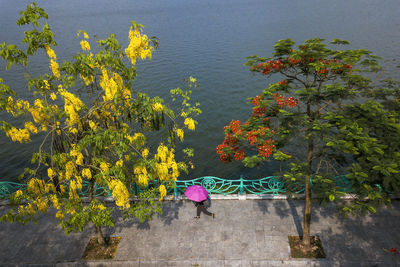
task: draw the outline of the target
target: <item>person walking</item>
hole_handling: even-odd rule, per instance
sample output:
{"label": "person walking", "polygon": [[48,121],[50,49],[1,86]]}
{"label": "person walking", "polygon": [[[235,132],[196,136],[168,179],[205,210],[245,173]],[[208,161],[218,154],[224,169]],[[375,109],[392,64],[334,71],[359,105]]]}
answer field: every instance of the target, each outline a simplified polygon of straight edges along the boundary
{"label": "person walking", "polygon": [[209,204],[209,199],[198,202],[194,201],[193,201],[195,205],[197,208],[196,217],[193,218],[198,219],[200,218],[201,211],[202,212],[207,215],[213,217],[213,219],[215,218],[215,214],[208,211],[206,207],[205,202],[208,202]]}
{"label": "person walking", "polygon": [[202,212],[207,215],[213,217],[213,219],[215,218],[215,214],[208,211],[205,205],[206,200],[208,200],[208,204],[210,204],[209,194],[207,190],[203,187],[199,185],[194,185],[187,187],[185,191],[185,194],[189,200],[192,200],[196,207],[197,208],[195,220],[200,218],[201,211]]}

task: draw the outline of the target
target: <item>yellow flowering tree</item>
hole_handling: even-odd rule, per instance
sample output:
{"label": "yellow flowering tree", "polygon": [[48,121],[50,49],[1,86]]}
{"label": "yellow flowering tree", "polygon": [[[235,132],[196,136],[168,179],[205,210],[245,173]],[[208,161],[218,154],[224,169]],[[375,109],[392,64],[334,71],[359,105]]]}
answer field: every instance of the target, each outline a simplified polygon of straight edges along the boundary
{"label": "yellow flowering tree", "polygon": [[[33,25],[32,31],[25,31],[25,38],[21,41],[26,44],[26,51],[17,46],[4,43],[0,45],[0,55],[7,63],[7,70],[13,65],[28,66],[29,58],[42,49],[48,57],[49,72],[29,79],[28,85],[35,99],[31,101],[21,98],[0,79],[0,110],[9,114],[10,118],[19,117],[15,125],[5,121],[0,121],[0,129],[14,142],[26,143],[31,141],[31,136],[37,134],[44,139],[32,159],[36,167],[31,169],[27,168],[22,176],[27,184],[27,190],[19,190],[10,197],[13,208],[0,217],[2,221],[19,221],[23,223],[35,219],[36,214],[54,207],[61,225],[66,232],[82,231],[89,222],[96,227],[99,243],[106,244],[101,231],[102,226],[114,227],[114,221],[111,215],[114,209],[122,209],[125,219],[133,216],[143,220],[150,219],[155,212],[161,213],[161,202],[182,171],[187,171],[187,163],[176,161],[174,148],[175,142],[183,141],[185,130],[195,130],[196,122],[192,117],[200,114],[199,103],[192,105],[190,101],[191,90],[197,87],[197,81],[192,77],[188,78],[188,90],[178,88],[171,90],[172,104],[181,100],[176,111],[172,110],[162,98],[154,97],[133,89],[132,83],[136,75],[135,62],[151,58],[156,41],[143,34],[143,26],[133,22],[129,31],[129,46],[124,50],[112,33],[105,39],[90,43],[90,36],[83,30],[77,31],[82,51],[78,52],[72,60],[59,63],[54,48],[57,44],[47,22],[40,28],[40,21],[49,17],[44,10],[32,3],[22,13],[17,25]],[[155,131],[166,131],[165,140],[158,144],[148,138]],[[108,205],[103,201],[106,195],[112,196],[115,205]],[[99,187],[104,188],[104,194],[98,195]],[[92,52],[91,45],[97,45],[96,53]],[[84,88],[79,95],[75,92],[80,87]],[[85,192],[88,198],[82,198]],[[184,150],[191,155],[191,150]]]}

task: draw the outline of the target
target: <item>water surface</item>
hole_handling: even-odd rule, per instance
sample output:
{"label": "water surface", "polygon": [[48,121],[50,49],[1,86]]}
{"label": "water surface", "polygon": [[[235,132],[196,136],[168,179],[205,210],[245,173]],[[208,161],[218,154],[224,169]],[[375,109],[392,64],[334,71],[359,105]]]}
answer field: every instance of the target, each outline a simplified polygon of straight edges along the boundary
{"label": "water surface", "polygon": [[[252,74],[243,65],[246,56],[257,54],[267,57],[271,55],[274,43],[280,39],[291,38],[297,42],[316,37],[328,39],[337,38],[351,40],[351,48],[365,48],[384,58],[386,74],[398,79],[399,73],[395,67],[398,63],[400,34],[400,2],[396,0],[339,0],[335,1],[321,0],[229,0],[151,0],[126,0],[108,1],[104,0],[60,1],[36,1],[50,16],[49,23],[59,44],[55,51],[60,59],[70,59],[72,54],[80,49],[79,40],[75,37],[78,29],[85,29],[89,34],[104,38],[111,32],[115,33],[123,46],[127,47],[130,22],[134,20],[145,25],[145,33],[159,38],[160,44],[151,61],[138,63],[138,77],[134,84],[135,89],[145,91],[152,95],[167,97],[170,89],[184,85],[183,80],[191,75],[197,78],[201,88],[193,97],[200,102],[203,113],[198,119],[199,123],[196,131],[185,136],[186,144],[195,149],[194,163],[196,167],[188,176],[182,175],[182,179],[210,175],[226,178],[238,178],[241,174],[249,178],[259,178],[271,175],[280,169],[278,164],[268,163],[259,168],[251,169],[244,168],[239,163],[223,164],[219,160],[214,148],[223,141],[223,127],[233,119],[245,120],[249,115],[251,107],[246,104],[247,98],[256,95],[272,81]],[[29,145],[16,144],[8,141],[3,133],[1,138],[0,169],[0,180],[15,180],[29,161],[31,155],[38,146],[39,138],[34,139]],[[24,29],[15,24],[19,11],[25,8],[28,2],[20,0],[0,0],[0,42],[19,43]],[[4,72],[4,64],[0,64],[0,76],[15,90],[22,95],[26,93],[23,69],[13,68],[9,72]],[[47,57],[42,53],[30,63],[29,71],[36,75],[48,71]]]}

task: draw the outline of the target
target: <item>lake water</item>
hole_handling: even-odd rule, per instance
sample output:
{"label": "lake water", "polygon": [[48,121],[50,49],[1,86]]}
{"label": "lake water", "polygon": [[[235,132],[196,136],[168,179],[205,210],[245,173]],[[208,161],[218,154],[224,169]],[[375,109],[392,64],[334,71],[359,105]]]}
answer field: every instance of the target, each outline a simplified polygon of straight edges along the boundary
{"label": "lake water", "polygon": [[[159,38],[160,44],[151,61],[139,62],[138,67],[138,77],[134,84],[135,89],[145,91],[152,95],[168,96],[169,90],[178,86],[184,86],[183,80],[191,75],[197,78],[201,88],[192,98],[200,102],[203,113],[198,119],[199,123],[196,131],[185,136],[186,144],[195,149],[194,163],[196,167],[189,175],[182,175],[181,179],[194,178],[209,175],[225,178],[238,178],[241,174],[248,178],[259,178],[271,175],[279,169],[279,165],[272,163],[265,164],[259,168],[251,169],[244,168],[239,163],[223,164],[219,160],[214,148],[223,141],[223,127],[233,119],[245,120],[249,115],[251,107],[246,104],[247,98],[256,95],[271,82],[260,76],[253,76],[243,64],[246,56],[257,54],[267,57],[271,56],[274,43],[280,39],[291,38],[297,42],[316,37],[331,39],[336,38],[349,40],[352,48],[365,48],[382,57],[386,75],[399,79],[398,69],[400,54],[400,1],[396,0],[280,0],[140,0],[89,0],[81,1],[75,0],[61,1],[36,1],[49,15],[49,22],[58,44],[55,50],[59,59],[70,59],[72,54],[80,49],[79,41],[76,37],[77,29],[84,29],[90,34],[103,38],[113,31],[124,47],[128,44],[128,32],[132,19],[145,26],[145,34]],[[2,133],[0,156],[0,180],[15,180],[29,161],[31,155],[38,146],[38,138],[28,145],[12,144]],[[29,1],[15,0],[0,0],[0,42],[20,44],[23,30],[15,24],[21,10],[25,8]],[[0,75],[13,89],[22,94],[25,90],[24,69],[14,68],[6,73],[1,63]],[[47,58],[42,54],[31,62],[29,70],[33,75],[48,71]],[[7,118],[2,114],[0,119]]]}

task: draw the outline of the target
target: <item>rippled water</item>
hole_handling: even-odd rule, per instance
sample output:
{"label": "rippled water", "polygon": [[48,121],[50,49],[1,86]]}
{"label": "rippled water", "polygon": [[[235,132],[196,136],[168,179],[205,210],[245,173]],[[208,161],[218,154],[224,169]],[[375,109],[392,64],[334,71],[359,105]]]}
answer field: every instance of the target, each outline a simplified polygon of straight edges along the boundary
{"label": "rippled water", "polygon": [[[89,34],[104,38],[112,31],[126,48],[128,41],[127,35],[131,19],[145,25],[145,34],[159,37],[160,45],[151,61],[138,63],[138,77],[133,86],[139,90],[144,90],[153,96],[158,95],[166,97],[170,89],[184,85],[183,79],[191,75],[198,79],[201,89],[192,96],[200,102],[203,113],[198,119],[199,123],[197,130],[185,137],[186,144],[195,148],[195,169],[189,174],[190,178],[209,175],[227,178],[237,178],[242,174],[248,177],[260,178],[271,175],[280,168],[277,164],[269,163],[257,169],[247,169],[236,163],[226,165],[220,162],[215,152],[215,146],[222,142],[223,134],[222,128],[233,119],[245,120],[250,112],[250,106],[246,105],[246,98],[256,95],[271,82],[258,76],[253,76],[243,64],[246,56],[257,54],[267,57],[271,55],[274,43],[280,39],[291,38],[297,42],[316,37],[329,39],[337,38],[350,40],[353,48],[365,48],[384,58],[384,66],[391,77],[398,78],[399,73],[395,67],[398,63],[399,53],[400,29],[400,2],[396,0],[339,0],[335,1],[321,0],[229,0],[118,0],[114,1],[98,0],[79,0],[59,1],[36,1],[50,16],[49,22],[59,45],[55,50],[60,59],[69,59],[73,53],[80,49],[76,34],[78,29],[85,29]],[[29,161],[30,156],[38,145],[38,138],[28,145],[10,143],[3,134],[1,138],[0,169],[0,180],[15,180]],[[19,43],[22,37],[22,29],[15,24],[19,11],[25,8],[27,1],[17,0],[0,0],[0,42]],[[1,64],[0,76],[15,90],[20,93],[25,93],[24,70],[13,68],[8,72],[4,72],[4,64]],[[33,75],[48,71],[47,60],[43,54],[31,62],[29,70]]]}

